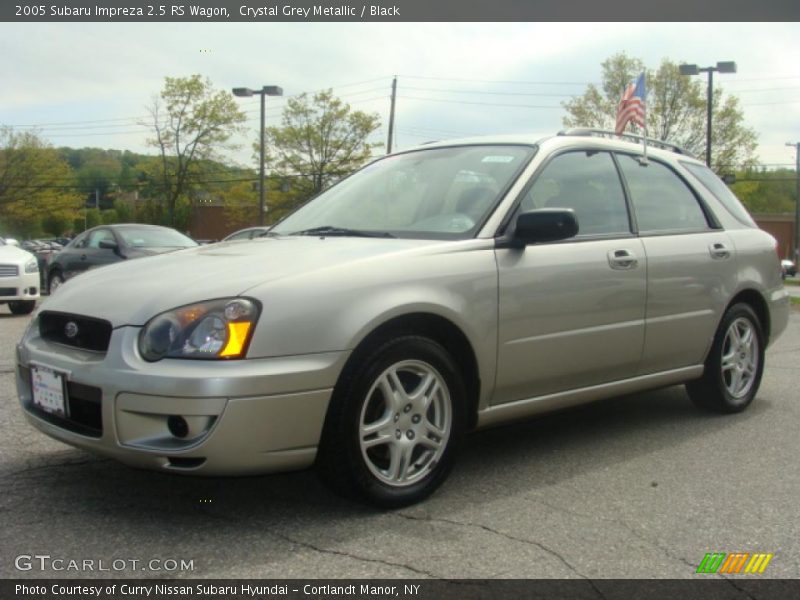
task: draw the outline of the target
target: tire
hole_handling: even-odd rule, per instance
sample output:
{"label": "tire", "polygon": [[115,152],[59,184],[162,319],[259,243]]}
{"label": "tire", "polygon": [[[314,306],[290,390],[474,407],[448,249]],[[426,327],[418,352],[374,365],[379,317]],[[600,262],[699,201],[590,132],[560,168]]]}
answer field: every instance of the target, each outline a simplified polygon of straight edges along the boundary
{"label": "tire", "polygon": [[32,313],[36,305],[36,301],[11,301],[7,303],[12,314],[17,315],[26,315]]}
{"label": "tire", "polygon": [[48,291],[50,295],[54,294],[57,289],[64,283],[64,279],[60,272],[61,271],[54,271],[49,275],[48,287]]}
{"label": "tire", "polygon": [[466,419],[466,392],[462,377],[455,361],[441,345],[425,337],[403,336],[375,346],[360,354],[364,359],[349,376],[345,374],[337,385],[327,415],[318,453],[317,466],[323,480],[340,493],[363,500],[383,508],[397,508],[421,501],[441,485],[449,473],[464,436]]}
{"label": "tire", "polygon": [[700,379],[687,383],[686,388],[691,400],[699,407],[716,412],[728,414],[740,412],[746,409],[754,399],[758,390],[763,372],[765,344],[762,326],[756,314],[748,304],[740,303],[732,306],[725,313],[715,336],[711,350],[706,360],[704,374]]}

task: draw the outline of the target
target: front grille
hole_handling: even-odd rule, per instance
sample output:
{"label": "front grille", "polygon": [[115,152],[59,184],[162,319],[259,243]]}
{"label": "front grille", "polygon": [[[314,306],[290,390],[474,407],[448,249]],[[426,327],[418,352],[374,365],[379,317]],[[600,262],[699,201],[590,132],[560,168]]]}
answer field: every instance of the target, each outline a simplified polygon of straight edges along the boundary
{"label": "front grille", "polygon": [[0,297],[8,297],[17,296],[17,289],[15,288],[0,288]]}
{"label": "front grille", "polygon": [[112,326],[108,321],[82,316],[49,311],[43,311],[39,317],[39,328],[40,334],[44,339],[58,343],[98,352],[103,352],[107,350],[112,331]]}
{"label": "front grille", "polygon": [[17,265],[0,264],[0,277],[13,277],[19,275],[19,266]]}
{"label": "front grille", "polygon": [[[66,418],[46,412],[33,405],[32,400],[26,403],[27,408],[38,417],[55,425],[79,434],[97,438],[102,437],[103,430],[102,419],[102,394],[100,388],[72,382],[67,382],[67,410],[68,414]],[[28,384],[32,386],[30,369],[19,366],[20,375]]]}

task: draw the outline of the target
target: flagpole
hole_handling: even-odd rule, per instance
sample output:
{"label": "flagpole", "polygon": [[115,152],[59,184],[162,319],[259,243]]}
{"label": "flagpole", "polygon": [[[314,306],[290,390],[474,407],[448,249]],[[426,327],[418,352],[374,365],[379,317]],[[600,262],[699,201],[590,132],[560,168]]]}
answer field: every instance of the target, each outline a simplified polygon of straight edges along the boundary
{"label": "flagpole", "polygon": [[[647,121],[647,113],[646,94],[643,94],[642,103],[644,115],[643,121],[644,127],[643,148],[644,152],[643,157],[643,163],[646,164],[648,163],[647,150],[647,140],[648,136]],[[646,89],[646,76],[644,71],[642,74],[643,89]]]}

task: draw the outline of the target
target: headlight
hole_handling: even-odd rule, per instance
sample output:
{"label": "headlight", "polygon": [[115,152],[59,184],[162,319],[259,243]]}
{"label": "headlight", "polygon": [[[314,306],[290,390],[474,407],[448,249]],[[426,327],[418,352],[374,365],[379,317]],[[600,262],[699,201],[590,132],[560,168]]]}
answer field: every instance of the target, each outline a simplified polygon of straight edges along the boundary
{"label": "headlight", "polygon": [[260,311],[257,301],[244,298],[226,298],[185,306],[157,315],[146,324],[139,335],[139,351],[146,361],[157,361],[163,358],[224,359],[242,358],[245,354]]}
{"label": "headlight", "polygon": [[38,272],[38,263],[35,259],[26,263],[25,268],[25,272],[28,273],[33,273]]}

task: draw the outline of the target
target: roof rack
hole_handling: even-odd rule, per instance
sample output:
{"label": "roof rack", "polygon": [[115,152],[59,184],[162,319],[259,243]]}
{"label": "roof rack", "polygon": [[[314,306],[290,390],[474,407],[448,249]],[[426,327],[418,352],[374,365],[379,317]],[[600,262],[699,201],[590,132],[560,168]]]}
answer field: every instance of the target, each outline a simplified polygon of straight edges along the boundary
{"label": "roof rack", "polygon": [[675,144],[662,140],[630,133],[617,134],[613,131],[609,130],[586,128],[572,128],[565,130],[559,131],[557,136],[588,136],[627,140],[639,143],[646,139],[649,145],[674,152],[683,155],[692,156],[687,150]]}

